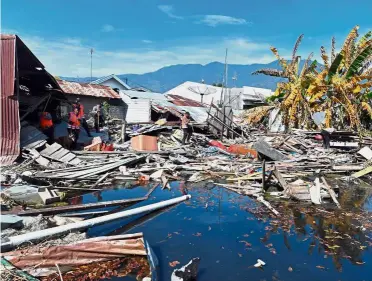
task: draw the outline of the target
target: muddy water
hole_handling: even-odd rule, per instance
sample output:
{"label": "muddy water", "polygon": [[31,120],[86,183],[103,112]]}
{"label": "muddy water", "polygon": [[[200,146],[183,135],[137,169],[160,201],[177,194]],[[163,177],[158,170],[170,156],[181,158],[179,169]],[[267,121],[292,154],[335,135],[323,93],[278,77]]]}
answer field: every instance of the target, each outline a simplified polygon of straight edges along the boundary
{"label": "muddy water", "polygon": [[[173,269],[168,263],[178,261],[182,265],[187,263],[193,257],[201,257],[200,269],[198,277],[198,281],[231,280],[301,280],[305,281],[328,280],[372,280],[371,229],[372,225],[371,214],[364,210],[371,210],[371,193],[368,188],[360,187],[357,191],[345,189],[340,200],[343,207],[342,211],[332,211],[333,203],[324,207],[302,206],[297,203],[281,204],[273,204],[282,215],[277,219],[250,198],[238,195],[219,187],[185,187],[182,183],[172,182],[170,191],[157,188],[150,199],[135,206],[144,205],[179,196],[186,192],[192,194],[192,199],[159,213],[143,217],[138,216],[95,227],[89,230],[88,234],[92,236],[142,232],[160,261],[159,280],[169,280]],[[83,203],[138,197],[144,195],[150,187],[140,186],[130,189],[124,189],[119,186],[114,189],[83,196]],[[253,267],[259,258],[267,264],[261,269]],[[115,278],[109,280],[135,280]]]}

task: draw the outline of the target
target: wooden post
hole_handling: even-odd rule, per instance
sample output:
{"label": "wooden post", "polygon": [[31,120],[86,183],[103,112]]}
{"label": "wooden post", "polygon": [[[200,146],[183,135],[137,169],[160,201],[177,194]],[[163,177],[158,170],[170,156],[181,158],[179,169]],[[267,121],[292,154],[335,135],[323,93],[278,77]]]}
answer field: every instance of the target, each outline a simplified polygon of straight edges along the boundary
{"label": "wooden post", "polygon": [[125,120],[124,120],[122,125],[121,132],[121,138],[123,144],[125,142],[125,138],[126,128],[127,124]]}
{"label": "wooden post", "polygon": [[225,106],[222,107],[223,113],[223,119],[222,126],[221,137],[221,141],[223,141],[223,137],[225,128],[225,118],[226,120],[225,113]]}
{"label": "wooden post", "polygon": [[262,163],[262,188],[265,192],[265,158]]}

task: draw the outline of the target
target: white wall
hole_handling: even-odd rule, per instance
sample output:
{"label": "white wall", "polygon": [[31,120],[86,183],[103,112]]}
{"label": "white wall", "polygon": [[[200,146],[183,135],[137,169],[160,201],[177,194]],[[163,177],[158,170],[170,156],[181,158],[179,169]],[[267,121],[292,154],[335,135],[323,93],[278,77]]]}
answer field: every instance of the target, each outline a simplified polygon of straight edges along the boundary
{"label": "white wall", "polygon": [[128,107],[127,109],[126,116],[126,122],[129,123],[139,123],[150,122],[151,120],[151,102],[150,100],[140,99],[130,99],[125,101]]}
{"label": "white wall", "polygon": [[103,85],[111,87],[112,89],[117,88],[120,90],[127,90],[127,88],[123,86],[123,85],[113,78],[109,79],[109,80],[99,83],[99,85]]}

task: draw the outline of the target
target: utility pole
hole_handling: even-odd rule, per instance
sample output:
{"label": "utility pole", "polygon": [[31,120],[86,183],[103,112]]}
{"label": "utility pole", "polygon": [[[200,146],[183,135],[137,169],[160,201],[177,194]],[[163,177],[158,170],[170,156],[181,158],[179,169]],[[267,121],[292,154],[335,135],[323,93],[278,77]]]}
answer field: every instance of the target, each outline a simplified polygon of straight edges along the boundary
{"label": "utility pole", "polygon": [[224,102],[224,89],[228,88],[227,87],[227,75],[228,71],[227,66],[227,60],[228,50],[226,47],[225,60],[225,70],[224,77],[223,81],[224,79],[223,87],[221,93],[221,97],[220,99],[221,107]]}
{"label": "utility pole", "polygon": [[93,48],[90,49],[91,59],[91,83],[93,81],[92,76],[93,78],[92,73],[92,60],[93,50],[94,52]]}

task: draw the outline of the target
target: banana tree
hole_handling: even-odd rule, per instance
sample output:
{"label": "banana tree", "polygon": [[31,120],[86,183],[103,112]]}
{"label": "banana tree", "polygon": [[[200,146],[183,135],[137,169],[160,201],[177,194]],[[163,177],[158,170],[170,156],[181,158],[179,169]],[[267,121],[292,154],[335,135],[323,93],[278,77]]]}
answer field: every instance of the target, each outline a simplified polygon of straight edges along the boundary
{"label": "banana tree", "polygon": [[361,112],[365,111],[371,113],[372,111],[367,95],[370,91],[369,89],[372,85],[371,61],[372,59],[372,31],[367,32],[360,40],[357,40],[359,26],[355,26],[351,31],[347,37],[339,53],[335,54],[335,39],[332,37],[332,44],[331,59],[327,56],[325,48],[322,46],[320,50],[324,66],[323,70],[316,76],[307,90],[310,106],[314,111],[325,111],[326,115],[326,126],[330,127],[344,122],[343,113],[347,118],[348,124],[351,128],[356,129],[361,133]]}
{"label": "banana tree", "polygon": [[280,106],[281,111],[286,128],[293,127],[305,126],[309,124],[311,114],[311,110],[306,95],[306,91],[317,73],[316,66],[316,61],[311,63],[313,53],[311,53],[305,62],[300,72],[299,69],[299,65],[302,57],[297,56],[297,51],[304,36],[302,33],[298,38],[294,46],[292,54],[292,59],[288,61],[281,57],[275,47],[271,47],[271,50],[277,59],[282,69],[261,69],[252,73],[253,75],[262,74],[277,77],[285,78],[287,81],[278,83],[277,88],[272,98],[278,98],[282,99]]}

